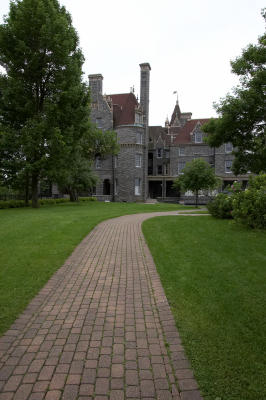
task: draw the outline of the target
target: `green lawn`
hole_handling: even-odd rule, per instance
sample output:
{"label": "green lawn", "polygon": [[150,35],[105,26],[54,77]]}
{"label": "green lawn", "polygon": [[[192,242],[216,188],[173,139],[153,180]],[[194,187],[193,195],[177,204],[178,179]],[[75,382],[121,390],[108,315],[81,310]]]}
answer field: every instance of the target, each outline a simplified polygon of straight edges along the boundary
{"label": "green lawn", "polygon": [[6,330],[31,299],[40,289],[54,272],[60,267],[76,246],[92,228],[102,220],[122,215],[142,212],[163,211],[179,209],[185,207],[177,205],[158,204],[112,203],[85,202],[73,205],[69,203],[53,206],[45,206],[36,210],[27,208],[0,210],[0,334]]}
{"label": "green lawn", "polygon": [[152,253],[188,356],[191,362],[205,400],[266,400],[266,233],[247,230],[227,220],[217,220],[207,216],[199,217],[178,217],[157,217],[144,222],[143,231]]}

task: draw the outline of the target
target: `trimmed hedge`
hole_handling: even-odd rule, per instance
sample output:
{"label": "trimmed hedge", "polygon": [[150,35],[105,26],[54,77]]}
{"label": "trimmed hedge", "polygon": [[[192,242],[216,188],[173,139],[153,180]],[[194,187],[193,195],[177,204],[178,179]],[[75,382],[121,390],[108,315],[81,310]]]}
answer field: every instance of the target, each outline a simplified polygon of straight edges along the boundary
{"label": "trimmed hedge", "polygon": [[[24,200],[7,200],[9,201],[0,200],[0,209],[17,208],[27,207]],[[39,199],[39,203],[41,206],[48,205],[53,205],[57,204],[70,202],[69,198],[57,198],[55,199]],[[80,196],[79,201],[85,202],[83,201],[97,201],[96,197],[81,197]],[[31,200],[28,205],[31,206]]]}

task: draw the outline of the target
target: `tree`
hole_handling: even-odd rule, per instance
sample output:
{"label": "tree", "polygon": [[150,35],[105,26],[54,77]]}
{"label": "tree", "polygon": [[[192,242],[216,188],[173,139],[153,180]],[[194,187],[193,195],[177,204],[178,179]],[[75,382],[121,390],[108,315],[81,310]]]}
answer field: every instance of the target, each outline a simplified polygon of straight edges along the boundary
{"label": "tree", "polygon": [[81,143],[77,146],[71,146],[70,151],[66,154],[66,158],[61,159],[61,167],[55,170],[55,172],[52,177],[59,185],[62,191],[67,192],[70,196],[70,201],[77,201],[78,199],[79,193],[95,186],[98,180],[97,176],[92,173],[90,168],[92,160],[97,156],[105,157],[109,154],[116,154],[119,148],[117,142],[116,133],[112,131],[106,131],[104,132],[98,129],[94,126],[91,126],[88,135],[84,135]]}
{"label": "tree", "polygon": [[[258,40],[258,45],[249,45],[236,60],[231,62],[232,72],[240,77],[240,86],[233,89],[233,94],[229,94],[214,105],[220,118],[213,119],[202,127],[203,131],[208,134],[207,142],[210,146],[215,147],[227,142],[231,142],[234,147],[234,151],[235,159],[233,165],[233,171],[237,174],[249,171],[256,173],[262,171],[266,171],[266,137],[265,126],[266,114],[265,110],[266,98],[265,84],[266,80],[266,32]],[[261,14],[266,22],[266,8]]]}
{"label": "tree", "polygon": [[185,191],[189,190],[195,193],[196,199],[196,207],[198,207],[198,194],[200,190],[204,190],[213,189],[219,185],[220,181],[215,175],[214,170],[207,162],[202,159],[195,159],[192,161],[187,163],[182,171],[182,175],[179,176],[174,182],[173,187],[177,189],[181,189]]}
{"label": "tree", "polygon": [[[84,59],[81,51],[78,46],[78,36],[72,25],[70,16],[64,8],[60,6],[58,0],[15,0],[10,3],[10,11],[8,16],[0,27],[0,63],[6,71],[0,77],[0,172],[3,184],[24,185],[26,193],[31,185],[33,207],[38,207],[38,186],[40,179],[59,175],[60,170],[66,171],[66,166],[70,166],[76,170],[82,165],[82,169],[87,178],[90,171],[89,159],[86,165],[86,156],[92,157],[93,151],[97,151],[97,137],[101,139],[101,134],[93,129],[89,121],[89,88],[82,80],[82,66]],[[73,179],[77,175],[72,173],[72,186],[74,183]]]}

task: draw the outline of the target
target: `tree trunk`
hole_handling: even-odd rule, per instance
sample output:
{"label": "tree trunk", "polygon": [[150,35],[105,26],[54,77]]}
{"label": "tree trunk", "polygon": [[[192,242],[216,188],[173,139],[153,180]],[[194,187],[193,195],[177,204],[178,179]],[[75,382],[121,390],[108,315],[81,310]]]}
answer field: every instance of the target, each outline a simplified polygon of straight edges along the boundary
{"label": "tree trunk", "polygon": [[198,190],[196,190],[196,208],[198,208]]}
{"label": "tree trunk", "polygon": [[77,193],[75,189],[71,189],[70,191],[69,189],[70,200],[71,202],[75,202],[78,201],[78,197]]}
{"label": "tree trunk", "polygon": [[32,175],[32,207],[35,208],[39,208],[38,193],[38,175],[35,171]]}

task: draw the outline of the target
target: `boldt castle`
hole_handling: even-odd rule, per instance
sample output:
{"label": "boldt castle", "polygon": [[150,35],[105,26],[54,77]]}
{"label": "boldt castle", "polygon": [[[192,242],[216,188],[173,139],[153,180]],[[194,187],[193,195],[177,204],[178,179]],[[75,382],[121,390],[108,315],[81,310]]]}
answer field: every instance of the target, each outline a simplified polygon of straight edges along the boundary
{"label": "boldt castle", "polygon": [[[227,143],[218,148],[210,148],[204,141],[204,134],[200,127],[209,119],[192,119],[192,112],[181,112],[178,100],[176,103],[170,121],[166,119],[165,126],[149,126],[149,97],[150,75],[151,68],[149,63],[141,63],[140,68],[140,102],[133,93],[103,95],[103,76],[99,74],[88,75],[91,94],[91,121],[104,131],[113,129],[116,133],[120,149],[117,156],[110,156],[104,159],[96,157],[93,170],[100,179],[92,194],[100,200],[125,201],[145,201],[150,198],[166,201],[178,201],[193,202],[192,193],[188,192],[181,195],[172,189],[173,181],[181,174],[186,163],[196,158],[201,158],[208,162],[215,170],[215,174],[221,178],[224,186],[233,182],[236,178],[231,170],[233,158],[231,143]],[[248,179],[248,175],[236,177],[244,182],[244,186]],[[202,192],[202,202],[207,201]]]}

